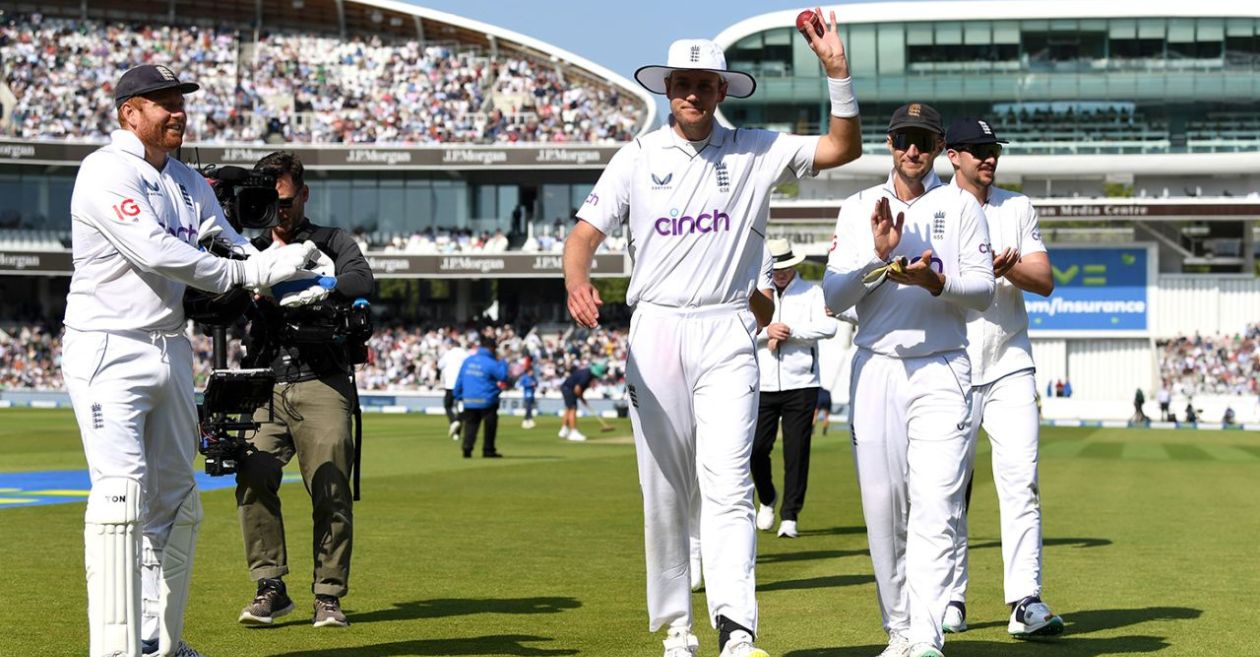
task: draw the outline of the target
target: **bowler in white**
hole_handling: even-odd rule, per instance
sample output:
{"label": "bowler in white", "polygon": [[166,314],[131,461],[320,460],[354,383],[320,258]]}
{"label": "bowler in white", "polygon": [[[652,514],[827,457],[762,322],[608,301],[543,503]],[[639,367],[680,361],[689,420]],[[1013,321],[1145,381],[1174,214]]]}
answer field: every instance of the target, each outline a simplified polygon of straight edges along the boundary
{"label": "bowler in white", "polygon": [[614,157],[578,213],[579,220],[566,241],[564,261],[569,310],[579,325],[597,326],[601,299],[589,279],[592,256],[604,237],[625,224],[632,267],[626,302],[634,308],[629,334],[627,378],[644,509],[649,630],[667,628],[666,657],[692,657],[698,650],[691,609],[689,542],[697,503],[709,621],[717,628],[721,657],[764,657],[766,653],[754,645],[758,620],[755,596],[755,532],[749,460],[757,414],[759,380],[754,341],[757,325],[750,303],[769,315],[771,300],[756,289],[763,274],[769,196],[774,186],[849,162],[860,155],[860,127],[847,62],[833,21],[823,35],[811,34],[810,43],[836,89],[828,132],[822,137],[723,127],[713,117],[718,104],[728,96],[747,97],[755,88],[755,80],[745,73],[727,70],[723,51],[711,41],[690,39],[671,44],[667,65],[641,67],[635,77],[646,89],[669,97],[671,112],[669,124],[624,146]]}

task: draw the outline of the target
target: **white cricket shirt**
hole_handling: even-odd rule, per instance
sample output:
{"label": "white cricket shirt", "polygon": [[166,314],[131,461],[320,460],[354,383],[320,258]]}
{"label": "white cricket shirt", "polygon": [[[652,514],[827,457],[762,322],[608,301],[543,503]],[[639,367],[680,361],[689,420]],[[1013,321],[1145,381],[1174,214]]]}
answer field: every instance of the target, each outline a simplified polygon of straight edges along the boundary
{"label": "white cricket shirt", "polygon": [[[972,195],[945,184],[932,172],[924,179],[925,193],[906,204],[896,196],[891,175],[885,183],[867,189],[845,199],[838,217],[835,240],[824,277],[824,292],[828,307],[838,314],[854,305],[858,326],[854,344],[889,357],[911,358],[964,349],[967,343],[966,309],[983,310],[993,301],[994,278],[983,211]],[[936,297],[922,287],[898,284],[883,277],[869,285],[862,283],[863,277],[884,264],[875,253],[870,221],[877,199],[889,198],[891,214],[906,213],[900,243],[889,257],[905,256],[913,264],[927,248],[932,250],[932,268],[946,276],[945,289]]]}
{"label": "white cricket shirt", "polygon": [[[985,385],[1013,372],[1034,368],[1023,291],[1003,277],[997,280],[993,303],[984,312],[972,311],[967,312],[968,352],[972,366],[972,385]],[[1023,255],[1047,252],[1040,235],[1037,214],[1027,196],[991,186],[987,202],[983,206],[992,252],[1000,253],[1007,248],[1013,248]],[[958,189],[956,174],[952,186]]]}
{"label": "white cricket shirt", "polygon": [[111,143],[86,156],[79,170],[71,200],[73,274],[67,299],[65,325],[80,331],[143,330],[172,331],[181,329],[186,321],[181,302],[187,285],[213,292],[228,291],[238,264],[198,249],[199,235],[212,224],[223,227],[219,237],[239,246],[249,244],[227,222],[209,184],[198,172],[168,155],[161,172],[144,161],[144,146],[132,132],[118,129],[111,134]]}
{"label": "white cricket shirt", "polygon": [[774,289],[775,312],[771,323],[785,323],[791,331],[790,337],[781,343],[776,351],[769,350],[769,334],[764,328],[756,335],[761,392],[776,392],[820,386],[819,340],[835,336],[838,328],[837,320],[826,315],[826,309],[821,288],[801,278],[798,272],[782,292]]}
{"label": "white cricket shirt", "polygon": [[612,159],[577,215],[606,235],[628,221],[628,248],[633,266],[626,302],[632,306],[641,302],[670,307],[698,307],[747,301],[762,269],[770,192],[775,185],[814,174],[813,161],[819,138],[758,130],[728,129],[715,123],[707,144],[694,146],[665,126],[622,147]]}
{"label": "white cricket shirt", "polygon": [[443,388],[447,390],[454,390],[460,370],[464,361],[469,357],[470,353],[461,347],[455,346],[446,351],[439,360],[438,364]]}

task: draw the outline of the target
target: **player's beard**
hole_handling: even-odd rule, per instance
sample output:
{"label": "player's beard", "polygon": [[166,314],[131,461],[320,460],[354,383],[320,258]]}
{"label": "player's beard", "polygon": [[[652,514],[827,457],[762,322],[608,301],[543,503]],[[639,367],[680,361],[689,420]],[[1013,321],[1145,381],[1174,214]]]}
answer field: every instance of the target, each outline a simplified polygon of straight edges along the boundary
{"label": "player's beard", "polygon": [[154,123],[148,128],[144,141],[168,153],[179,149],[182,145],[185,127],[183,123],[169,121],[164,123]]}

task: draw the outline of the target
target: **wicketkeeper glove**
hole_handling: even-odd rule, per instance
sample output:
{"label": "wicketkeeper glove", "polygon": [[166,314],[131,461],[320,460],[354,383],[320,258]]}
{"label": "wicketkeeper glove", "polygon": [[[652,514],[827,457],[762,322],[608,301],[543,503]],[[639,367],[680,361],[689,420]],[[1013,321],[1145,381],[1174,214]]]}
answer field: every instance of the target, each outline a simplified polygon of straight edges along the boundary
{"label": "wicketkeeper glove", "polygon": [[278,283],[298,276],[310,263],[314,262],[319,252],[314,242],[307,241],[299,244],[293,244],[267,250],[242,261],[233,261],[238,266],[236,282],[243,286],[255,288],[268,288]]}
{"label": "wicketkeeper glove", "polygon": [[331,276],[318,276],[311,278],[302,278],[285,281],[272,286],[271,292],[282,307],[290,308],[315,304],[326,299],[335,287],[337,279]]}

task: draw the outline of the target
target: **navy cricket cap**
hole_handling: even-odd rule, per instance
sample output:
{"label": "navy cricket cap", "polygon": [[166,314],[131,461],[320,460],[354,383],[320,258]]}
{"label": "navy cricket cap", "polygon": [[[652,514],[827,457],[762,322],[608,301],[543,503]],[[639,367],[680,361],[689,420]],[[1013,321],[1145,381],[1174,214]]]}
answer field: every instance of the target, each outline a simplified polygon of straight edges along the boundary
{"label": "navy cricket cap", "polygon": [[987,121],[971,117],[963,117],[950,124],[945,134],[945,140],[948,147],[971,145],[994,144],[992,143],[1003,144],[1010,143],[1006,140],[999,139],[991,125]]}
{"label": "navy cricket cap", "polygon": [[898,108],[894,112],[888,128],[889,133],[906,128],[916,128],[930,131],[940,135],[944,133],[941,117],[938,111],[929,105],[915,102],[906,104]]}
{"label": "navy cricket cap", "polygon": [[154,92],[174,88],[178,89],[182,94],[188,94],[196,91],[200,88],[198,84],[192,83],[181,83],[170,69],[162,65],[139,65],[125,72],[119,79],[114,90],[115,107],[118,108],[129,99],[136,96],[141,96]]}

